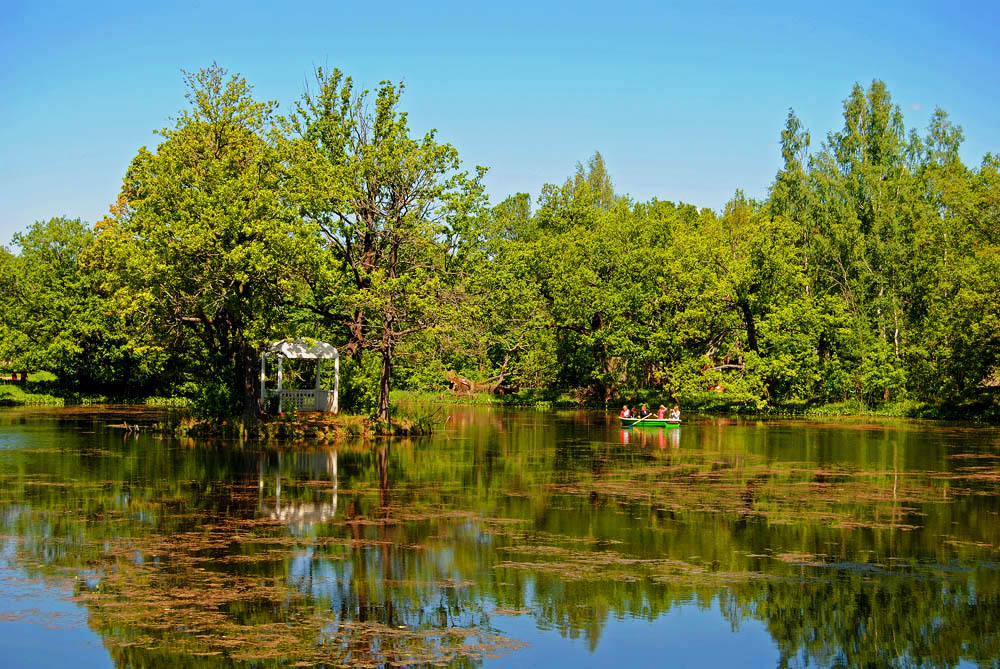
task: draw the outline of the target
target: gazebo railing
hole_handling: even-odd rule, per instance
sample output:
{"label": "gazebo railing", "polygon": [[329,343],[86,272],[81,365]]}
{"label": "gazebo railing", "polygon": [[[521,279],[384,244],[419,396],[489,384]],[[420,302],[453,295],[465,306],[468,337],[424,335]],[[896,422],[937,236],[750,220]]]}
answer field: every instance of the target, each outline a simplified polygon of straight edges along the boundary
{"label": "gazebo railing", "polygon": [[309,389],[295,389],[291,390],[285,389],[280,390],[266,389],[266,398],[273,398],[280,397],[282,408],[286,410],[305,411],[338,412],[336,393],[332,391]]}

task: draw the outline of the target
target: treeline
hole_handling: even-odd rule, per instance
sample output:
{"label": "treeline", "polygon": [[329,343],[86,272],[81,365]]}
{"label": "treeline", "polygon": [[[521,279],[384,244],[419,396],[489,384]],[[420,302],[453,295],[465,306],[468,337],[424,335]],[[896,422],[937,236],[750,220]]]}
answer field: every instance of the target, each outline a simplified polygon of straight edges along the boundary
{"label": "treeline", "polygon": [[763,202],[737,193],[721,212],[658,200],[638,202],[617,193],[598,152],[562,184],[546,184],[537,200],[520,193],[490,207],[482,186],[483,168],[463,171],[456,149],[431,133],[414,138],[399,103],[404,87],[383,82],[374,94],[356,90],[350,77],[322,70],[288,116],[277,116],[275,102],[256,102],[246,81],[215,66],[188,76],[189,103],[155,150],[139,149],[109,215],[92,229],[77,220],[51,219],[14,236],[18,254],[0,253],[1,362],[51,370],[76,389],[120,395],[183,394],[208,413],[252,415],[256,411],[260,348],[273,339],[300,335],[331,341],[344,353],[345,401],[388,419],[390,388],[439,389],[458,374],[500,391],[569,390],[582,399],[605,402],[649,388],[689,404],[717,403],[761,409],[852,400],[869,407],[909,400],[971,413],[997,412],[1000,365],[1000,159],[990,154],[971,169],[958,157],[963,131],[938,109],[923,134],[907,129],[883,82],[853,88],[843,106],[844,126],[812,149],[810,136],[791,111],[779,140],[784,163]]}

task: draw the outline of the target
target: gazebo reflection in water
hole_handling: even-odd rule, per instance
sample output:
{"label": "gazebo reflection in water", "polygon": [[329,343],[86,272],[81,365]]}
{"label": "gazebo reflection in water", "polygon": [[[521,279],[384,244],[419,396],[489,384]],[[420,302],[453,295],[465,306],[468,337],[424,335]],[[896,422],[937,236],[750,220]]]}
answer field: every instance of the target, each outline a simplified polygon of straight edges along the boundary
{"label": "gazebo reflection in water", "polygon": [[[273,475],[273,490],[269,490],[271,477],[267,465],[268,456],[262,454],[259,460],[258,509],[263,516],[286,524],[300,531],[314,524],[327,522],[335,518],[338,506],[338,453],[334,451],[329,453],[295,454],[290,469],[282,454],[277,454],[277,466]],[[297,480],[296,473],[311,473],[312,501],[297,499],[282,501],[282,468],[286,479]]]}

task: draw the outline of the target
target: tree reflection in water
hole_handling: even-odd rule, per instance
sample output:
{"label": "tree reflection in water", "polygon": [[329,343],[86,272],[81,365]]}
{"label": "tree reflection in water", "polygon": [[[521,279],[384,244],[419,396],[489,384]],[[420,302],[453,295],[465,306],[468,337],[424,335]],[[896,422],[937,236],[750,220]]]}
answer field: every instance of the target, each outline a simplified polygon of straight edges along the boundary
{"label": "tree reflection in water", "polygon": [[617,428],[580,420],[541,421],[536,414],[514,414],[478,423],[470,412],[460,431],[423,441],[313,453],[237,451],[207,444],[185,449],[145,435],[124,442],[106,430],[87,436],[61,428],[42,441],[37,432],[3,462],[0,481],[5,556],[36,578],[76,577],[76,595],[120,666],[176,664],[220,666],[252,660],[260,664],[474,664],[519,645],[494,629],[498,615],[531,615],[539,627],[598,646],[608,618],[653,620],[677,606],[715,606],[737,629],[747,618],[763,621],[787,667],[802,663],[848,666],[994,664],[1000,657],[996,632],[1000,576],[996,566],[999,460],[967,435],[909,430],[797,429],[780,424],[688,425],[664,435],[664,449],[656,430],[623,445]]}

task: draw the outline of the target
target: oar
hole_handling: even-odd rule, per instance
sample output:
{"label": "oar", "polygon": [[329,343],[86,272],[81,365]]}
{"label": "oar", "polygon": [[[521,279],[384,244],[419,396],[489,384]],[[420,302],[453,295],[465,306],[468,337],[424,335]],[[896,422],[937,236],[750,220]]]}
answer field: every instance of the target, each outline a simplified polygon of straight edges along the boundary
{"label": "oar", "polygon": [[650,414],[649,416],[645,416],[628,426],[629,427],[633,427],[639,423],[647,419],[648,418],[652,417]]}

